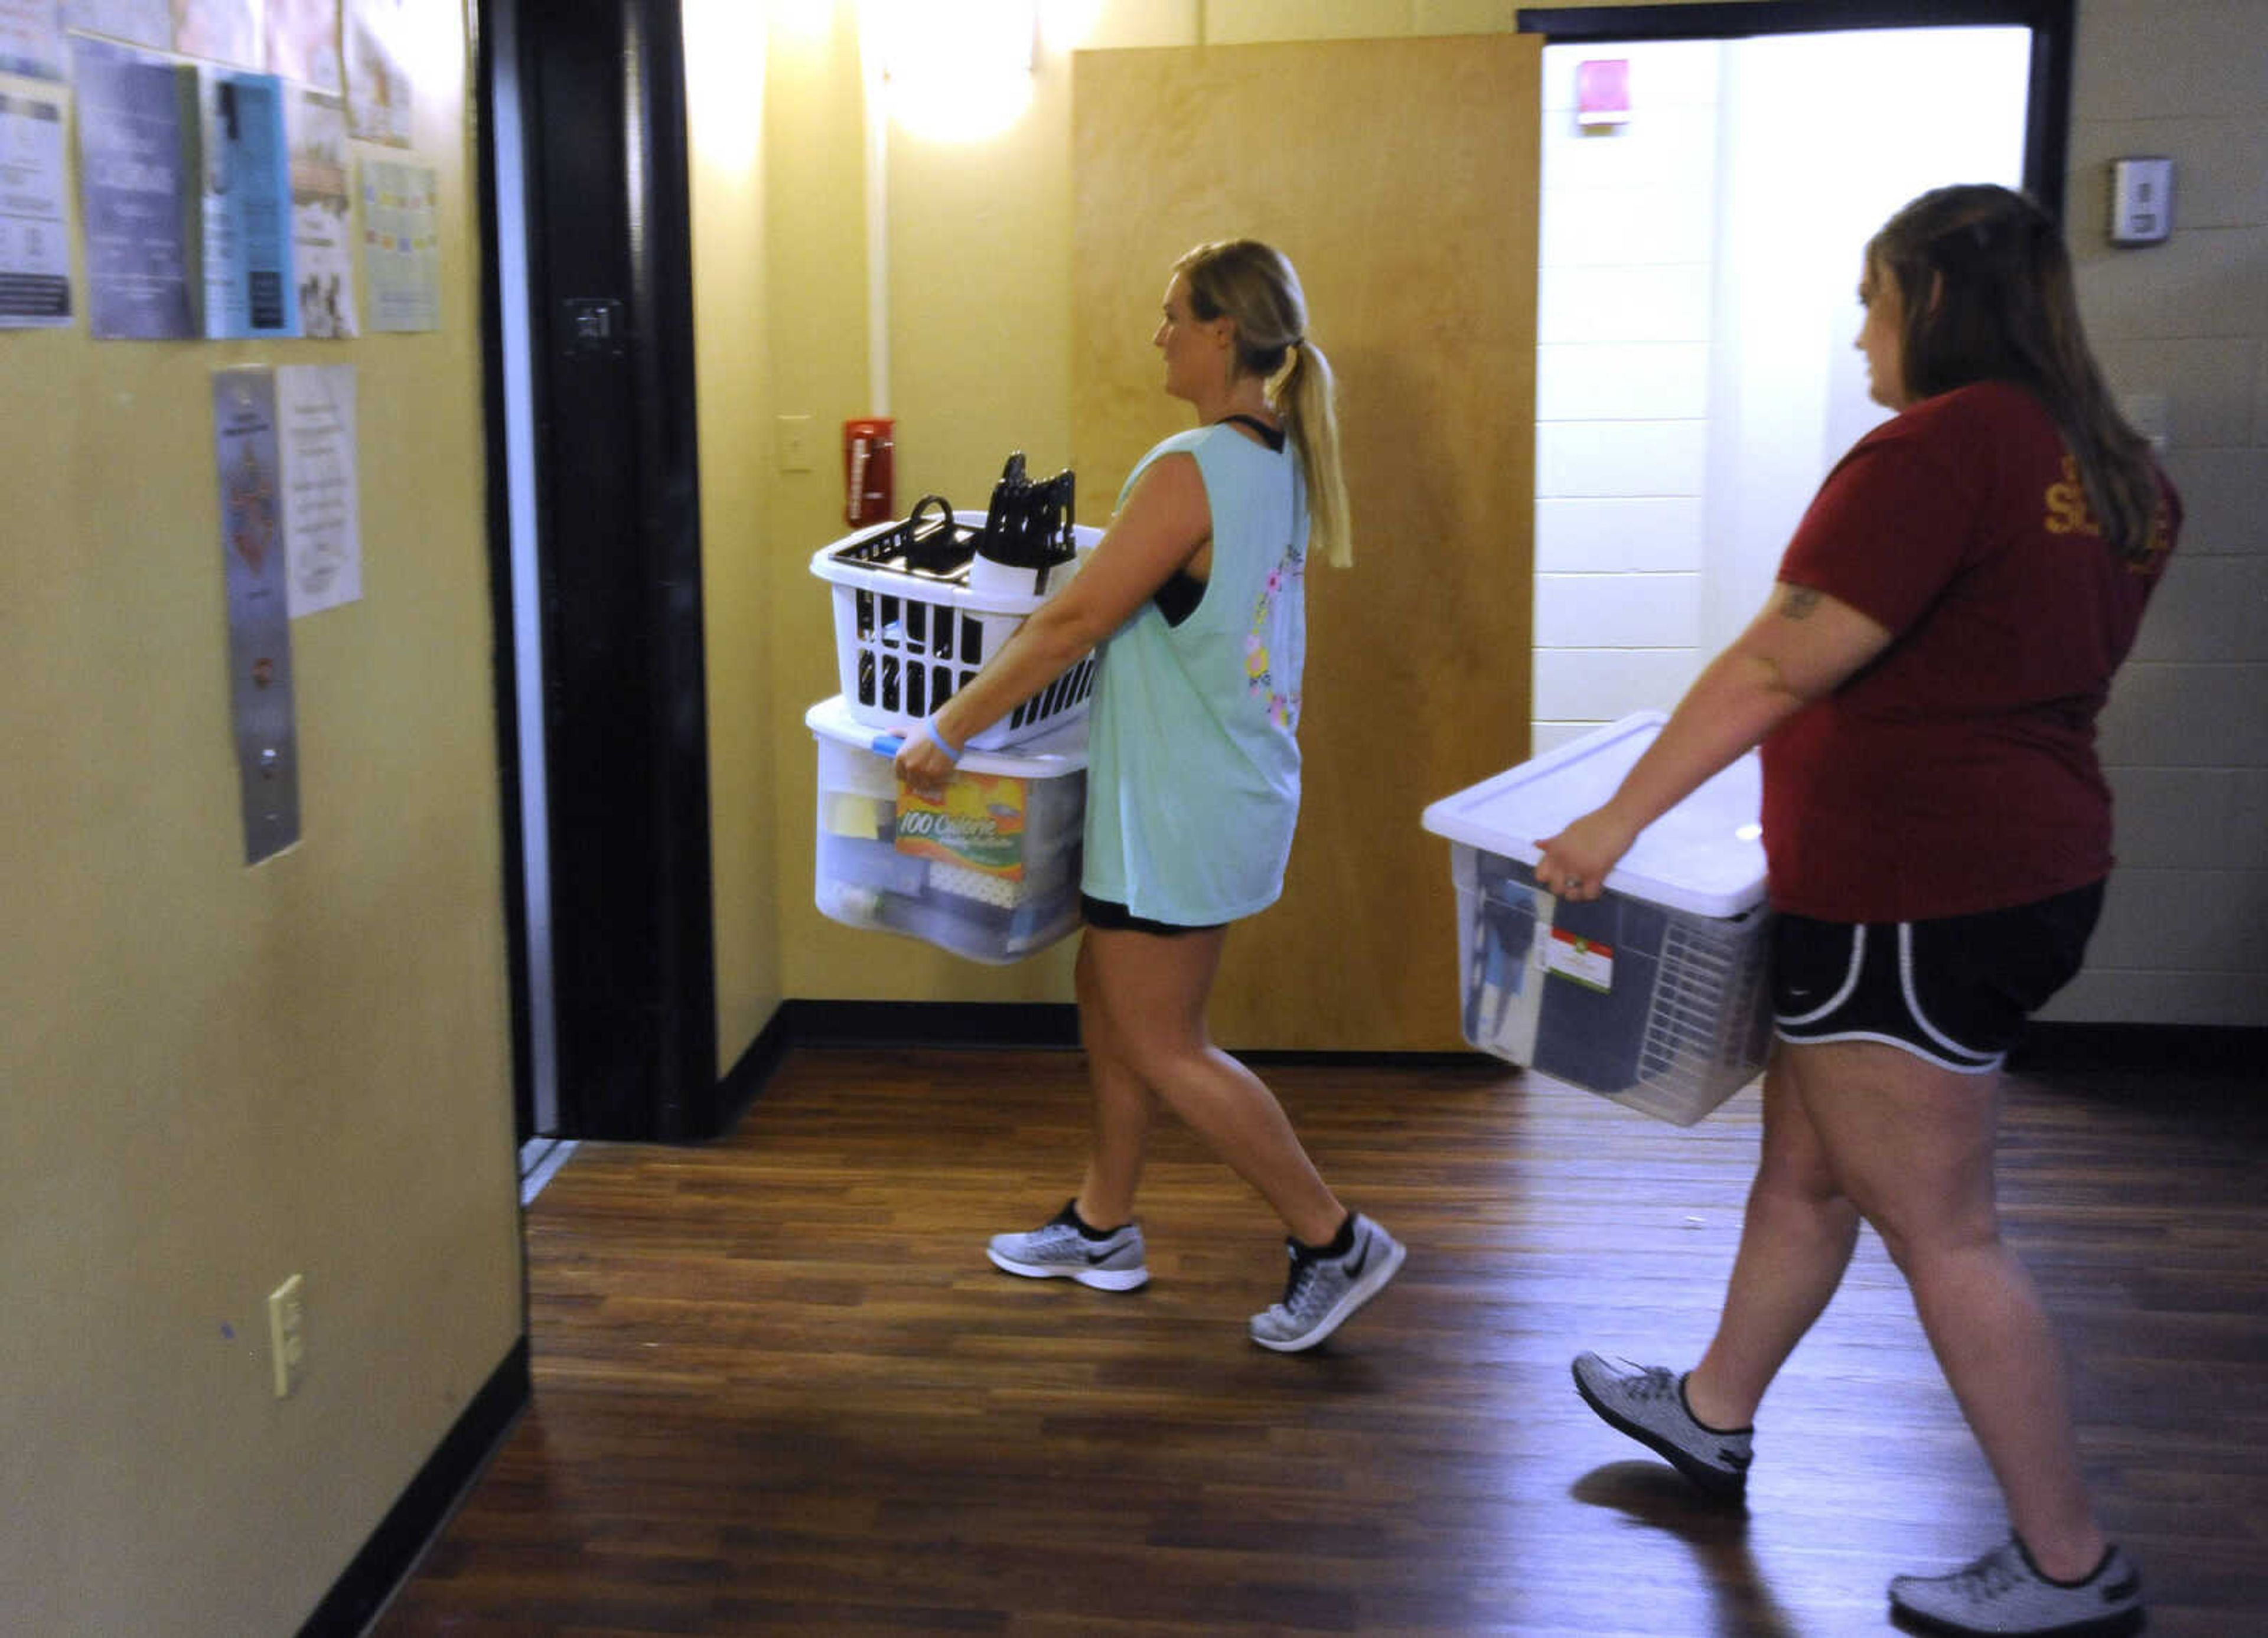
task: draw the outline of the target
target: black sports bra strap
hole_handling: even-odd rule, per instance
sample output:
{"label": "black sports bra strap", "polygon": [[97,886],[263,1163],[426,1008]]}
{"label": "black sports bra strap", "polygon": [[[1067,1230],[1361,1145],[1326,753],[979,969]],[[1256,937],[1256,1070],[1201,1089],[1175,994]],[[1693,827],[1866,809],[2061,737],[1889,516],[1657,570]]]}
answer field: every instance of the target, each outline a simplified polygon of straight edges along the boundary
{"label": "black sports bra strap", "polygon": [[1252,415],[1240,413],[1224,416],[1218,424],[1237,423],[1250,429],[1256,433],[1271,452],[1282,453],[1286,443],[1286,435],[1282,428],[1271,427]]}

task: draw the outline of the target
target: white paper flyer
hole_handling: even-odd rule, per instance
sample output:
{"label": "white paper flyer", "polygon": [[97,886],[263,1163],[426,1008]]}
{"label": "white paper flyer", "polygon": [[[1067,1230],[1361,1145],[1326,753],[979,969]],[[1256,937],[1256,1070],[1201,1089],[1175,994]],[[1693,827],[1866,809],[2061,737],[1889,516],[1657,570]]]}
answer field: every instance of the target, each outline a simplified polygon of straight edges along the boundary
{"label": "white paper flyer", "polygon": [[180,54],[242,69],[259,70],[263,66],[261,0],[173,0],[174,49]]}
{"label": "white paper flyer", "polygon": [[343,92],[344,83],[341,53],[338,0],[266,0],[267,70],[281,77],[335,93]]}
{"label": "white paper flyer", "polygon": [[44,97],[0,92],[0,327],[60,327],[72,322],[70,249],[63,110],[60,101]]}
{"label": "white paper flyer", "polygon": [[171,0],[66,0],[63,8],[65,26],[72,30],[104,36],[162,50],[172,50],[174,42]]}
{"label": "white paper flyer", "polygon": [[409,0],[344,0],[342,16],[342,45],[351,129],[357,140],[404,148],[412,146],[415,123],[415,88],[409,65]]}
{"label": "white paper flyer", "polygon": [[63,32],[58,0],[0,0],[0,72],[53,80],[64,79]]}
{"label": "white paper flyer", "polygon": [[294,619],[360,599],[361,593],[357,429],[357,374],[354,365],[296,366],[277,368],[276,377],[290,616]]}
{"label": "white paper flyer", "polygon": [[364,268],[366,282],[368,328],[374,332],[428,332],[439,328],[438,173],[431,167],[366,158],[362,162]]}
{"label": "white paper flyer", "polygon": [[302,334],[312,338],[346,338],[358,334],[352,233],[352,187],[346,118],[342,99],[302,87],[288,102],[295,263]]}

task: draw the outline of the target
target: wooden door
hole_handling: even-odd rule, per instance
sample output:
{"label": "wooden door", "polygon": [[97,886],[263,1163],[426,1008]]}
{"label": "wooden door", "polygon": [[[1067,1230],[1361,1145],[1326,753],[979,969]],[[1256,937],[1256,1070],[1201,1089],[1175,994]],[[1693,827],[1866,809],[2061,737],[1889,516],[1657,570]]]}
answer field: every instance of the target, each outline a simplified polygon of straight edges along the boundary
{"label": "wooden door", "polygon": [[1445,842],[1420,829],[1425,805],[1522,759],[1528,748],[1540,39],[1503,35],[1082,53],[1075,59],[1072,440],[1088,521],[1097,523],[1132,462],[1157,438],[1189,424],[1188,406],[1165,397],[1150,335],[1174,259],[1197,241],[1249,234],[1278,245],[1296,264],[1309,298],[1310,333],[1336,370],[1356,545],[1355,568],[1310,573],[1303,815],[1283,901],[1233,934],[1211,1015],[1215,1036],[1232,1048],[1435,1050],[1459,1046],[1454,908]]}

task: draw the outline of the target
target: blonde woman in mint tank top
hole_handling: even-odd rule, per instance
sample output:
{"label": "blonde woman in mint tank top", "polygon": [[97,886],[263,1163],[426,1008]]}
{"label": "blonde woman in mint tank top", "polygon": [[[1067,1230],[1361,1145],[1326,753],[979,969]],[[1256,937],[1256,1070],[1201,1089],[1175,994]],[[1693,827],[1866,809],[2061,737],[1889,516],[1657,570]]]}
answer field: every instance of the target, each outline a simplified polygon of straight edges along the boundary
{"label": "blonde woman in mint tank top", "polygon": [[1229,926],[1279,897],[1300,799],[1299,711],[1305,652],[1305,576],[1314,551],[1337,567],[1351,560],[1330,368],[1313,342],[1298,275],[1280,252],[1251,239],[1200,245],[1174,264],[1152,343],[1162,354],[1165,392],[1190,404],[1198,425],[1159,444],[1134,468],[1105,536],[1073,582],[1027,621],[978,675],[909,737],[897,772],[917,790],[938,792],[968,741],[1100,644],[1102,658],[1092,706],[1083,896],[1087,924],[1075,973],[1094,1104],[1094,1146],[1076,1195],[1038,1230],[994,1236],[987,1254],[1003,1271],[1120,1292],[1147,1282],[1144,1238],[1132,1213],[1149,1131],[1161,1105],[1175,1113],[1266,1199],[1285,1223],[1292,1264],[1284,1296],[1249,1321],[1254,1342],[1285,1353],[1317,1346],[1393,1278],[1404,1248],[1326,1186],[1268,1087],[1210,1040],[1204,1014]]}

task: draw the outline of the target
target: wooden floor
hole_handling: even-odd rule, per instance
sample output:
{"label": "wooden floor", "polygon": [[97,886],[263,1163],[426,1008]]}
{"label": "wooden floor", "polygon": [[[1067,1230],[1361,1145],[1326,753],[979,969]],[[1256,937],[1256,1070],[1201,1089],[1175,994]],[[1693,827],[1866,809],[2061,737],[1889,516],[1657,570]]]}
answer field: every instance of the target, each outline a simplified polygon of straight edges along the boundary
{"label": "wooden floor", "polygon": [[[1878,1242],[1867,1235],[1845,1289],[1764,1407],[1746,1517],[1709,1510],[1674,1473],[1596,1421],[1568,1385],[1578,1348],[1689,1363],[1709,1335],[1757,1138],[1755,1091],[1688,1132],[1491,1063],[1263,1065],[1333,1185],[1410,1244],[1401,1281],[1317,1355],[1278,1357],[1246,1341],[1245,1317],[1279,1294],[1285,1252],[1267,1210],[1177,1129],[1158,1149],[1143,1202],[1153,1282],[1127,1296],[996,1274],[982,1255],[988,1232],[1037,1223],[1069,1194],[1084,1150],[1080,1059],[1064,1053],[808,1051],[795,1054],[733,1137],[698,1150],[584,1145],[528,1215],[535,1405],[376,1631],[387,1638],[770,1633],[1077,1634],[1081,1638],[1250,1634],[1832,1635],[1884,1633],[1886,1577],[1963,1562],[2005,1531],[1999,1505]],[[2003,1188],[2009,1232],[2032,1267],[2075,1355],[2083,1441],[2107,1523],[2140,1563],[2160,1638],[2268,1634],[2268,1137],[2261,1082],[2096,1071],[2013,1084]]]}

